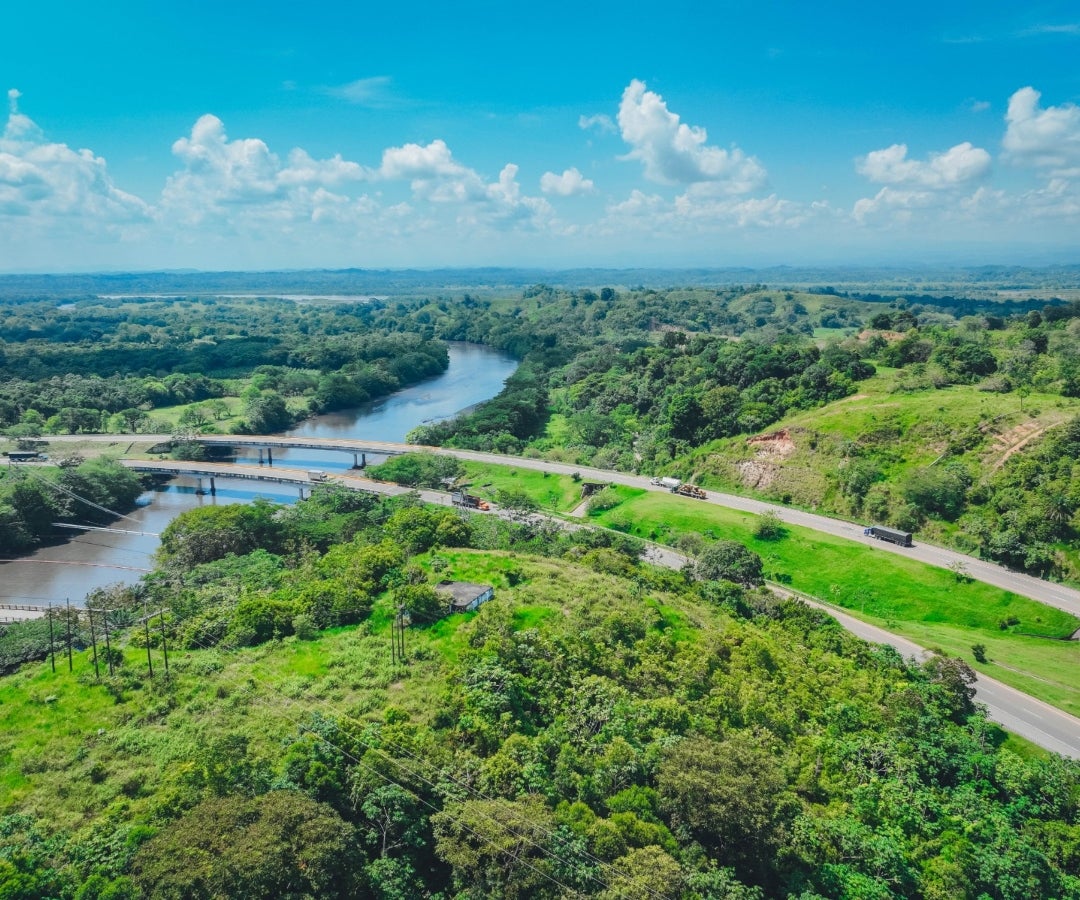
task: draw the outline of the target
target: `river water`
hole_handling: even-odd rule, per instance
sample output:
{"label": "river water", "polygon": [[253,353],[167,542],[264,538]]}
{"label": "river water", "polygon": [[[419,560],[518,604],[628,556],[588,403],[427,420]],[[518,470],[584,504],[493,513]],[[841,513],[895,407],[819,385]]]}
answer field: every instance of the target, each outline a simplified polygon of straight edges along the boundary
{"label": "river water", "polygon": [[[258,496],[280,502],[294,502],[298,495],[296,487],[217,478],[217,494],[213,497],[197,494],[195,479],[178,478],[141,496],[138,508],[109,527],[136,533],[88,532],[66,542],[41,549],[20,560],[0,563],[0,604],[62,604],[67,600],[81,605],[88,591],[119,582],[132,583],[152,567],[159,534],[177,514],[197,507],[249,502]],[[287,433],[295,436],[403,441],[407,433],[419,425],[444,419],[494,396],[517,367],[516,360],[476,344],[450,343],[450,365],[445,373],[357,409],[313,417]],[[274,450],[274,462],[292,468],[344,471],[353,464],[349,454],[306,450]],[[236,458],[242,462],[258,462],[258,455],[245,451]],[[368,463],[378,463],[380,458],[368,454]]]}

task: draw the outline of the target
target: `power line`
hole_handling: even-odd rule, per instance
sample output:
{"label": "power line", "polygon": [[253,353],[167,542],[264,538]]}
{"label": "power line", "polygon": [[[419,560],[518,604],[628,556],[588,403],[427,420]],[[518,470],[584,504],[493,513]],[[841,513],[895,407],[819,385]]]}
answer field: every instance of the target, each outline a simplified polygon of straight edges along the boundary
{"label": "power line", "polygon": [[98,510],[117,517],[137,521],[134,517],[117,512],[79,495],[64,486],[52,481],[29,470],[20,470],[25,472],[30,477]]}
{"label": "power line", "polygon": [[94,532],[99,532],[120,534],[141,536],[160,537],[159,533],[119,529],[59,522],[51,523],[53,527]]}
{"label": "power line", "polygon": [[65,560],[48,560],[21,558],[0,558],[0,562],[5,563],[36,564],[44,564],[77,566],[112,569],[150,573],[152,569],[112,564]]}
{"label": "power line", "polygon": [[[445,779],[476,798],[491,801],[499,799],[488,795],[414,753],[404,746],[383,737],[379,723],[355,721],[374,729],[381,742],[427,768],[432,774],[430,779],[391,756],[381,746],[377,747],[355,736],[357,742],[368,749],[380,754],[400,770],[437,791],[436,778]],[[561,842],[565,847],[565,840],[556,832],[511,813],[521,824],[551,840]],[[616,867],[598,858],[586,850],[573,850],[576,855],[603,870],[616,875],[624,874]],[[549,848],[540,845],[526,836],[510,830],[511,835],[521,838],[541,852],[549,855],[565,865],[569,865],[568,861]],[[443,617],[428,616],[418,613],[409,613],[411,617],[430,623],[440,622]],[[306,730],[355,761],[355,757],[310,729]],[[645,887],[646,894],[659,900],[665,900],[666,896]],[[611,886],[598,876],[590,873],[588,877],[606,888]],[[483,815],[500,827],[510,829],[510,827],[489,816]],[[214,649],[196,639],[194,642],[204,649]],[[264,680],[260,679],[261,683],[273,692],[279,693]],[[399,784],[402,788],[424,802],[416,793]],[[394,619],[400,617],[400,609],[393,609]],[[297,702],[285,695],[281,695],[287,703]],[[225,646],[225,650],[236,650],[237,646]]]}

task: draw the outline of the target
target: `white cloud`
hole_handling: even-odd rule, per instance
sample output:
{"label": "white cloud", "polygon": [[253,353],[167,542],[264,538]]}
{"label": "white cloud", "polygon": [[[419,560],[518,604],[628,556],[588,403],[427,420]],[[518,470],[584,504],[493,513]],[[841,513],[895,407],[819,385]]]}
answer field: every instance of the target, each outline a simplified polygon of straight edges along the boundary
{"label": "white cloud", "polygon": [[463,176],[471,170],[453,159],[450,149],[443,140],[437,139],[425,146],[413,143],[385,149],[378,175],[387,179],[411,179],[425,181],[438,178]]}
{"label": "white cloud", "polygon": [[378,175],[385,180],[408,180],[415,199],[433,203],[460,207],[459,222],[466,223],[515,220],[522,222],[535,220],[534,224],[551,217],[552,210],[547,201],[522,194],[517,179],[518,167],[513,164],[504,165],[496,182],[488,184],[479,173],[453,158],[451,150],[443,140],[437,139],[425,146],[413,143],[385,149]]}
{"label": "white cloud", "polygon": [[560,176],[548,171],[541,176],[540,183],[541,190],[545,193],[566,197],[592,192],[595,188],[593,180],[584,178],[582,174],[575,166],[565,170]]}
{"label": "white cloud", "polygon": [[1038,105],[1042,94],[1028,86],[1016,91],[1010,98],[1006,115],[1007,127],[1003,142],[1007,157],[1013,161],[1055,171],[1080,168],[1080,107],[1070,103],[1042,108]]}
{"label": "white cloud", "polygon": [[670,111],[660,95],[647,90],[645,83],[635,79],[624,90],[618,114],[618,121],[623,139],[633,148],[625,157],[641,161],[647,178],[662,184],[688,184],[709,181],[723,185],[730,194],[746,193],[759,187],[765,182],[766,172],[759,162],[735,147],[731,151],[708,145],[705,128],[689,126],[681,121],[678,115]]}
{"label": "white cloud", "polygon": [[48,142],[36,123],[18,110],[19,91],[11,88],[7,94],[9,101],[9,116],[0,140],[0,218],[17,217],[19,230],[27,227],[108,229],[146,220],[150,208],[139,198],[116,187],[108,173],[105,160],[86,149],[74,150],[65,144]]}
{"label": "white cloud", "polygon": [[579,115],[578,126],[583,130],[589,130],[594,129],[598,131],[615,134],[618,131],[617,126],[610,116],[603,114],[598,114],[590,116]]}
{"label": "white cloud", "polygon": [[699,239],[707,235],[728,235],[779,228],[794,229],[817,217],[824,216],[833,212],[825,203],[807,205],[783,199],[773,194],[766,197],[733,197],[710,183],[698,183],[671,200],[635,189],[626,200],[608,206],[604,220],[595,229],[598,233],[609,235],[630,231],[647,232],[668,237],[679,235],[683,239]]}
{"label": "white cloud", "polygon": [[851,217],[859,225],[875,222],[906,224],[921,216],[926,221],[949,221],[959,218],[972,218],[990,195],[980,188],[969,194],[972,185],[986,178],[990,172],[992,160],[989,152],[966,141],[943,152],[930,154],[926,160],[911,159],[906,144],[897,144],[870,153],[856,160],[856,170],[870,180],[884,186],[872,197],[861,198],[852,206]]}
{"label": "white cloud", "polygon": [[874,182],[890,185],[905,185],[930,189],[950,188],[983,177],[988,173],[991,163],[990,153],[981,148],[976,148],[969,142],[963,142],[942,153],[931,154],[926,162],[907,158],[908,147],[904,144],[895,144],[887,148],[871,152],[857,161],[856,170]]}
{"label": "white cloud", "polygon": [[209,216],[231,217],[239,213],[263,215],[270,219],[310,218],[314,212],[314,197],[327,198],[327,189],[371,178],[371,171],[338,155],[326,160],[315,160],[302,149],[293,149],[284,165],[262,140],[253,138],[230,140],[220,119],[208,113],[197,120],[189,137],[180,138],[173,144],[172,151],[185,166],[168,178],[162,196],[163,207],[186,223],[199,222]]}
{"label": "white cloud", "polygon": [[674,211],[685,220],[698,222],[707,221],[723,225],[732,225],[742,228],[796,227],[806,222],[812,212],[802,204],[780,198],[774,194],[759,198],[732,197],[718,192],[707,182],[690,187],[685,193],[675,198]]}
{"label": "white cloud", "polygon": [[1038,25],[1023,32],[1024,36],[1051,34],[1080,35],[1080,23],[1064,23],[1060,24],[1046,24]]}
{"label": "white cloud", "polygon": [[861,198],[854,205],[852,212],[853,219],[860,224],[864,224],[874,219],[885,216],[899,222],[906,222],[911,220],[914,211],[927,209],[938,205],[940,198],[930,191],[922,190],[907,190],[884,187],[872,198]]}

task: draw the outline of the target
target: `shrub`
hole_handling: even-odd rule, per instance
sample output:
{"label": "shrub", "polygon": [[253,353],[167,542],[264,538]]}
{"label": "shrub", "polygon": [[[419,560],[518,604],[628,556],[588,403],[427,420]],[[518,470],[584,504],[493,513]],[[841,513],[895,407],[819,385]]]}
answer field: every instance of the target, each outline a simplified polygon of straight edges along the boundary
{"label": "shrub", "polygon": [[770,511],[759,516],[756,525],[754,533],[755,538],[760,540],[771,541],[781,539],[786,535],[787,531],[778,515],[774,512]]}

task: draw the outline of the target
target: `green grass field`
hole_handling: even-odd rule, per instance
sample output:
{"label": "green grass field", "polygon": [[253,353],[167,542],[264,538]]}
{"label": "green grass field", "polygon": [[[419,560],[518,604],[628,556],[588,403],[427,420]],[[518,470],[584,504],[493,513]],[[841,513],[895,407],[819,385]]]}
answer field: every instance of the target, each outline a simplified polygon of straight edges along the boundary
{"label": "green grass field", "polygon": [[488,499],[494,499],[499,490],[525,491],[544,511],[568,512],[580,503],[581,484],[569,476],[544,473],[529,469],[470,462],[464,463],[469,493]]}
{"label": "green grass field", "polygon": [[[335,709],[360,718],[394,705],[402,707],[413,721],[425,722],[438,712],[443,660],[453,662],[464,646],[458,632],[472,614],[449,616],[430,626],[409,629],[410,655],[409,692],[399,691],[400,671],[391,666],[387,597],[383,597],[370,620],[360,625],[326,630],[308,642],[292,638],[232,651],[174,648],[170,653],[170,685],[165,687],[162,653],[154,649],[155,680],[148,678],[145,650],[129,646],[116,676],[96,684],[90,650],[74,654],[74,673],[68,673],[66,656],[57,655],[55,675],[48,662],[29,664],[0,680],[0,814],[17,811],[55,819],[56,826],[74,828],[108,808],[138,807],[144,796],[143,784],[185,778],[185,761],[219,736],[240,731],[253,736],[252,752],[278,755],[282,741],[313,708]],[[416,559],[429,571],[439,568],[439,577],[492,583],[505,603],[514,603],[507,573],[523,585],[556,565],[498,552],[445,551]],[[523,606],[514,613],[523,623],[538,625],[552,609]]]}

